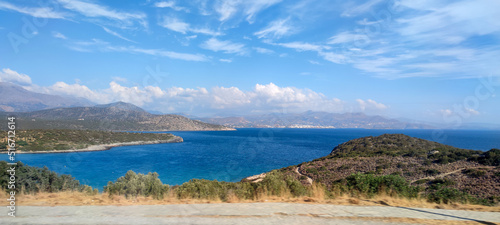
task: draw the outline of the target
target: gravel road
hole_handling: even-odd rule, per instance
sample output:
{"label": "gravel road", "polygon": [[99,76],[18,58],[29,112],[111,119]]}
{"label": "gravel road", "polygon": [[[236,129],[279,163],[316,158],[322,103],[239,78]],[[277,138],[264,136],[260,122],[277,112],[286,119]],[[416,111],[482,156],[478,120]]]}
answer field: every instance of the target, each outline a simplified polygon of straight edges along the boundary
{"label": "gravel road", "polygon": [[416,221],[437,220],[461,223],[465,221],[474,222],[478,224],[491,224],[500,223],[500,213],[494,212],[483,212],[452,210],[378,206],[353,206],[318,204],[279,203],[223,203],[219,204],[199,204],[165,205],[113,206],[18,206],[15,218],[7,216],[7,207],[2,207],[0,218],[0,224],[246,224],[257,224],[261,225],[272,224],[377,224],[383,225],[394,224],[404,224],[404,218],[414,219],[412,225]]}

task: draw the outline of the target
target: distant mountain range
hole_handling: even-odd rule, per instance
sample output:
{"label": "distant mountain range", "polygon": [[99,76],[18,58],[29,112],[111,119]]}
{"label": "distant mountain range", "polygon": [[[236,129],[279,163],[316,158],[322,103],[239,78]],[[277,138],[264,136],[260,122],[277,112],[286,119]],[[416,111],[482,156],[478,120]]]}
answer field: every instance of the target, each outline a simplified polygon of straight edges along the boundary
{"label": "distant mountain range", "polygon": [[131,104],[122,102],[116,102],[116,103],[86,107],[55,108],[30,112],[0,112],[1,116],[15,115],[17,118],[18,129],[78,129],[101,130],[126,131],[156,131],[189,130],[234,130],[224,126],[205,123],[197,120],[192,120],[182,116],[169,114],[163,115],[155,115],[145,111],[141,108]]}
{"label": "distant mountain range", "polygon": [[283,128],[355,128],[378,129],[428,129],[434,127],[420,123],[403,122],[395,119],[390,119],[379,116],[370,116],[363,113],[331,113],[323,112],[307,111],[307,112],[296,114],[269,114],[253,116],[214,118],[200,118],[201,121],[235,128],[246,127],[262,128],[266,127]]}
{"label": "distant mountain range", "polygon": [[84,99],[79,99],[39,93],[29,91],[18,85],[12,83],[4,82],[0,82],[0,111],[9,112],[25,112],[46,109],[60,107],[88,106],[94,105],[94,103]]}
{"label": "distant mountain range", "polygon": [[[97,105],[85,99],[38,93],[27,90],[21,86],[5,82],[0,82],[0,115],[5,115],[9,112],[16,112],[22,121],[21,128],[64,128],[87,129],[116,130],[209,130],[228,129],[224,127],[240,128],[245,127],[258,128],[348,128],[385,129],[419,129],[446,128],[445,124],[435,124],[423,122],[414,122],[410,120],[385,118],[381,116],[373,116],[362,113],[333,113],[309,111],[302,113],[279,114],[277,113],[247,116],[200,118],[192,115],[184,114],[164,114],[157,111],[146,111],[134,105],[121,102],[104,105]],[[500,125],[491,124],[465,123],[458,129],[500,129]]]}

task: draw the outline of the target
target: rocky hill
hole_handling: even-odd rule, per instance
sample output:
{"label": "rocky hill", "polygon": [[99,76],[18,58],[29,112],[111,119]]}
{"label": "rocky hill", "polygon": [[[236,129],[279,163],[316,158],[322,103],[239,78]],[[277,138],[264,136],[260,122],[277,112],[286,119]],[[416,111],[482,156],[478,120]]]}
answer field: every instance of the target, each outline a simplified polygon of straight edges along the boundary
{"label": "rocky hill", "polygon": [[45,94],[29,91],[18,85],[6,82],[0,82],[0,111],[11,112],[24,112],[40,110],[59,107],[89,106],[94,104],[86,100]]}
{"label": "rocky hill", "polygon": [[189,130],[234,130],[223,126],[210,124],[195,120],[192,120],[182,116],[169,114],[165,115],[154,115],[132,104],[121,102],[116,103],[86,107],[56,108],[31,112],[13,113],[0,113],[1,116],[14,115],[18,118],[18,129],[79,129],[102,130],[125,131],[156,131]]}
{"label": "rocky hill", "polygon": [[380,136],[355,139],[339,145],[327,156],[297,165],[278,170],[296,178],[306,185],[315,182],[323,183],[332,191],[345,185],[346,179],[353,179],[352,174],[371,174],[375,176],[390,175],[398,175],[402,177],[411,185],[417,187],[429,196],[438,195],[443,198],[461,198],[465,196],[471,196],[482,201],[497,204],[500,200],[500,149],[495,149],[485,152],[457,148],[439,143],[411,137],[401,134],[385,134]]}
{"label": "rocky hill", "polygon": [[323,112],[307,111],[307,112],[296,114],[291,113],[287,114],[275,114],[277,113],[254,116],[231,117],[217,118],[202,118],[199,120],[209,123],[218,124],[231,127],[253,127],[257,128],[266,127],[295,128],[355,128],[378,129],[420,129],[433,128],[426,124],[403,122],[398,120],[385,118],[380,116],[371,116],[361,113],[331,113]]}

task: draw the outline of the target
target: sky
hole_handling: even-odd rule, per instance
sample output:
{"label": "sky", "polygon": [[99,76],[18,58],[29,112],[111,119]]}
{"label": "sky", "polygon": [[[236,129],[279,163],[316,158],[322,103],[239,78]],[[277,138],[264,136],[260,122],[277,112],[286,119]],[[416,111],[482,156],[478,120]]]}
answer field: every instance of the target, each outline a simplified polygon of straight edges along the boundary
{"label": "sky", "polygon": [[500,0],[455,1],[370,0],[366,1],[326,0],[218,0],[166,1],[140,0],[136,1],[72,0],[10,1],[0,0],[0,81],[19,84],[31,91],[82,98],[101,104],[119,101],[129,102],[149,110],[167,113],[182,113],[200,116],[225,116],[270,113],[297,113],[309,110],[339,113],[356,112],[389,117],[444,123],[451,127],[464,123],[500,123],[500,101],[496,95],[500,89]]}

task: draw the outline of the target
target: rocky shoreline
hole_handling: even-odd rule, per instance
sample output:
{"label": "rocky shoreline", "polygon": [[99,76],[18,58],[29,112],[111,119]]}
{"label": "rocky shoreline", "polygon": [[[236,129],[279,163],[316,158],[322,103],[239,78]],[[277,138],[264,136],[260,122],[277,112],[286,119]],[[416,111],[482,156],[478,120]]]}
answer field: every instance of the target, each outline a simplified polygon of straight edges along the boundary
{"label": "rocky shoreline", "polygon": [[[92,145],[82,149],[57,150],[34,151],[16,151],[16,154],[33,154],[54,153],[64,153],[79,152],[102,151],[108,150],[114,147],[126,146],[139,145],[160,144],[165,143],[178,143],[183,142],[183,141],[182,137],[176,136],[172,138],[167,140],[147,141],[140,141],[128,142],[116,143],[96,145]],[[5,151],[1,153],[7,153],[7,151]]]}

